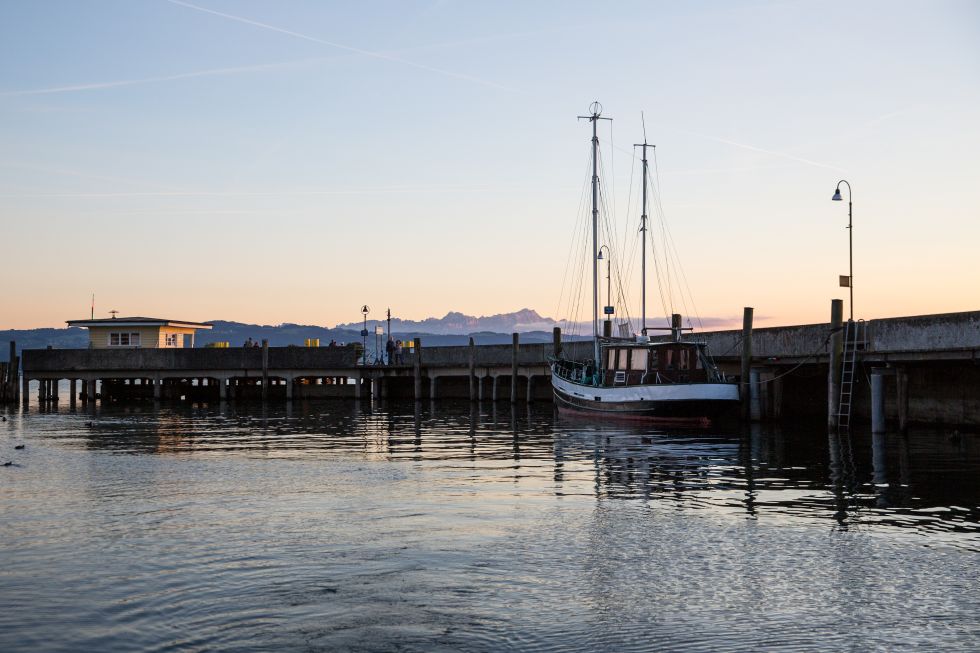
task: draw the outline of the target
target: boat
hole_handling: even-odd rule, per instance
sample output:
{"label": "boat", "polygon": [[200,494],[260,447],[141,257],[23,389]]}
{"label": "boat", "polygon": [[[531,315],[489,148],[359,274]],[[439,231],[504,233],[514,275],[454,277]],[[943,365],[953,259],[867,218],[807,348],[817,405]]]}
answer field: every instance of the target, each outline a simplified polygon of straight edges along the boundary
{"label": "boat", "polygon": [[[642,253],[642,320],[639,334],[623,334],[613,338],[610,319],[605,319],[603,333],[599,333],[599,262],[602,258],[598,240],[599,232],[598,121],[603,120],[601,104],[593,102],[588,116],[578,116],[592,123],[592,243],[593,311],[592,358],[588,360],[571,360],[560,355],[550,360],[554,398],[560,412],[604,419],[609,418],[650,421],[685,426],[709,426],[715,418],[737,407],[739,400],[738,385],[722,373],[713,362],[705,343],[685,339],[682,335],[692,327],[683,327],[681,315],[672,314],[670,327],[646,327],[646,263],[648,148],[645,135],[642,150],[643,182],[640,236],[643,240]],[[650,330],[669,330],[671,337],[654,340],[648,335]],[[603,310],[607,317],[613,313],[613,307],[607,305]]]}

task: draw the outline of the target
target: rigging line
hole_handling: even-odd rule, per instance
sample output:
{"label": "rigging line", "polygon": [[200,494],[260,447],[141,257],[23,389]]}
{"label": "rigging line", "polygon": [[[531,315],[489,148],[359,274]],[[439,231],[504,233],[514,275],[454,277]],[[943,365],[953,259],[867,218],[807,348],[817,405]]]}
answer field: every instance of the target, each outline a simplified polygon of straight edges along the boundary
{"label": "rigging line", "polygon": [[[566,285],[566,281],[576,247],[578,229],[573,229],[568,252],[559,293],[557,314],[560,316],[562,313],[561,309],[563,304]],[[589,170],[591,166],[591,158],[587,156],[585,178],[580,196],[579,206],[576,212],[576,228],[580,224],[583,218],[585,200],[586,196],[586,188],[588,184]],[[571,303],[572,282],[569,281],[568,289],[569,291],[569,310],[571,310]]]}
{"label": "rigging line", "polygon": [[[669,246],[672,251],[674,259],[680,275],[680,279],[683,283],[683,288],[678,283],[678,289],[681,296],[682,304],[686,313],[688,312],[687,303],[684,298],[686,289],[686,294],[691,304],[691,310],[699,325],[699,329],[703,329],[703,323],[683,265],[682,265],[677,247],[668,226],[667,225],[666,230],[669,241]],[[662,208],[659,174],[659,167],[656,155],[656,149],[654,149],[654,155],[655,171],[657,178],[657,185],[658,189],[657,198],[661,213],[662,222],[666,227],[666,218]]]}

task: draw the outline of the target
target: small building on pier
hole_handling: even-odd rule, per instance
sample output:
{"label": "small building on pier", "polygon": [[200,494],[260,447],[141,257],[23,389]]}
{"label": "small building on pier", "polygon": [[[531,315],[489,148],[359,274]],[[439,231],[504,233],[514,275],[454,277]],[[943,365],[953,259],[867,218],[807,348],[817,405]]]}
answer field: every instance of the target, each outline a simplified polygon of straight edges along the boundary
{"label": "small building on pier", "polygon": [[114,317],[106,319],[67,320],[68,327],[81,327],[89,330],[89,349],[172,348],[194,348],[195,331],[202,329],[212,329],[212,324],[147,317]]}

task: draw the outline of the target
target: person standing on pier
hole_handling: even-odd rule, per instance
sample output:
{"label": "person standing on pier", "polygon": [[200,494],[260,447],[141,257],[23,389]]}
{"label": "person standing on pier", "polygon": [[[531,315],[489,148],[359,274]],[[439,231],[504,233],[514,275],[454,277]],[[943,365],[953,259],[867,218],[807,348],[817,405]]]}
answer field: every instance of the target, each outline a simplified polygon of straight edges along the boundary
{"label": "person standing on pier", "polygon": [[395,360],[395,352],[396,346],[393,338],[389,335],[386,345],[387,364],[390,366],[394,364]]}
{"label": "person standing on pier", "polygon": [[395,345],[396,363],[399,364],[403,364],[403,343],[400,339],[396,341]]}

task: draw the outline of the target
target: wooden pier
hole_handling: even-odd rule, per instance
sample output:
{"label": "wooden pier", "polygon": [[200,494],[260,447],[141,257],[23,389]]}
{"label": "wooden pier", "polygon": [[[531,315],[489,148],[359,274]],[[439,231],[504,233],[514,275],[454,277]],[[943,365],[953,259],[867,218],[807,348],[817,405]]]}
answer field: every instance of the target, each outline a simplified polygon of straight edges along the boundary
{"label": "wooden pier", "polygon": [[[23,351],[22,401],[27,402],[32,383],[42,406],[59,401],[58,380],[69,380],[69,401],[183,400],[204,402],[250,400],[283,401],[322,399],[371,400],[397,399],[531,402],[552,400],[549,359],[561,347],[568,358],[591,358],[592,344],[586,341],[562,342],[557,330],[553,344],[521,344],[517,333],[509,345],[426,347],[418,340],[413,353],[406,353],[402,364],[390,366],[360,366],[352,349],[290,347],[207,349],[52,349]],[[889,421],[980,425],[980,313],[975,312],[861,321],[862,339],[853,410],[857,419],[871,421],[871,377],[877,375],[875,401]],[[835,319],[822,324],[752,329],[750,312],[744,329],[700,333],[723,372],[742,379],[750,419],[827,418],[842,333]]]}

